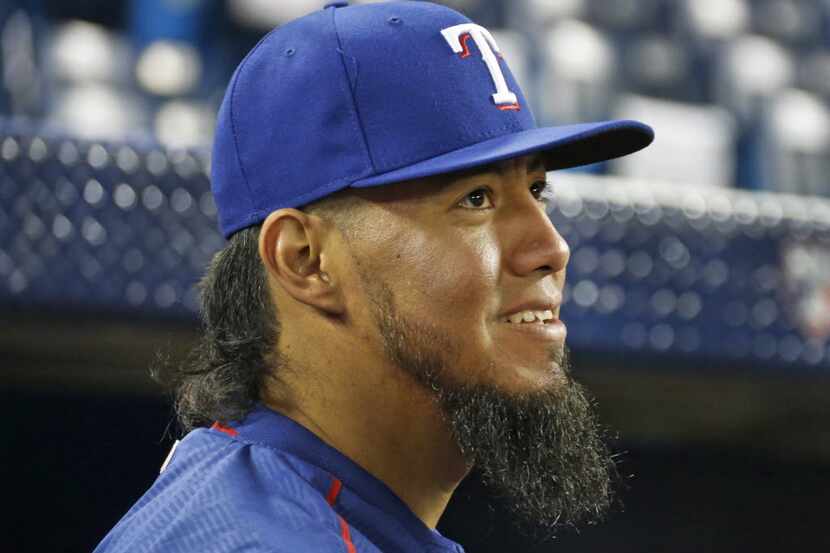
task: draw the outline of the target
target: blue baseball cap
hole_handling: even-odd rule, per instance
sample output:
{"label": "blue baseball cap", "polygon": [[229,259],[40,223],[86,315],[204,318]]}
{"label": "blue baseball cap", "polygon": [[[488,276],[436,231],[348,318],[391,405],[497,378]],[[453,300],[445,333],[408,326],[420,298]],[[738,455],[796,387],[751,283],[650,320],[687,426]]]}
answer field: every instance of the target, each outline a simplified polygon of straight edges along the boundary
{"label": "blue baseball cap", "polygon": [[539,128],[491,33],[450,8],[422,1],[402,1],[351,6],[339,1],[269,32],[248,54],[234,72],[219,111],[212,155],[212,187],[224,236],[262,221],[275,209],[302,206],[343,189],[371,187],[470,168],[534,152],[542,152],[547,170],[568,168],[614,158],[640,150],[653,141],[653,129],[636,121],[612,121]]}

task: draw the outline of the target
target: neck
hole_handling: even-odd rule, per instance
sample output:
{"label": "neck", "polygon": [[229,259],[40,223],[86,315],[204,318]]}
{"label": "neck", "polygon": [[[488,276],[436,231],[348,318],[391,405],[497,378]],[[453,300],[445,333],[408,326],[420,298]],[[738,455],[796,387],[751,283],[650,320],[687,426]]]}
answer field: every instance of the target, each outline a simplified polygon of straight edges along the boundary
{"label": "neck", "polygon": [[[386,484],[428,528],[435,528],[458,484],[469,470],[436,403],[427,391],[399,368],[387,366],[356,350],[351,340],[348,355],[332,356],[328,359],[284,360],[297,370],[285,371],[280,378],[281,390],[268,389],[263,398],[266,404],[301,424]],[[306,335],[307,343],[332,343],[332,337],[318,341],[309,341]],[[351,360],[362,359],[364,364],[357,365]]]}

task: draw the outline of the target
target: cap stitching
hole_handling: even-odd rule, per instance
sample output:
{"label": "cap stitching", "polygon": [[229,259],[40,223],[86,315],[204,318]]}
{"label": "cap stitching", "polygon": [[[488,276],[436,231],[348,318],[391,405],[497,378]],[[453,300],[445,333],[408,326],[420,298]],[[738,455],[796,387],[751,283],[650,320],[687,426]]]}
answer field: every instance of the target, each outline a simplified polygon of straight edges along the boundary
{"label": "cap stitching", "polygon": [[249,203],[253,207],[259,207],[255,201],[245,169],[240,157],[234,109],[236,88],[242,76],[243,71],[248,61],[259,48],[262,43],[274,33],[277,29],[273,29],[271,32],[267,33],[245,57],[240,64],[230,92],[230,103],[229,107],[231,130],[233,138],[234,147],[234,151],[238,167],[241,174],[247,190]]}
{"label": "cap stitching", "polygon": [[240,69],[240,73],[234,81],[231,92],[230,107],[229,105],[231,129],[234,145],[234,151],[238,167],[246,187],[248,194],[249,203],[253,206],[253,196],[251,191],[249,182],[240,157],[239,150],[236,123],[234,113],[234,108],[236,87],[238,82],[241,77],[241,67]]}
{"label": "cap stitching", "polygon": [[[359,109],[355,97],[355,89],[357,84],[359,68],[358,60],[352,56],[346,54],[337,28],[336,17],[338,10],[332,10],[332,22],[338,46],[337,51],[340,55],[345,77],[348,83],[348,90],[352,101],[355,117],[357,121],[357,126],[363,140],[365,151],[373,171],[377,172],[376,165],[371,152]],[[353,60],[356,68],[355,83],[353,87],[345,60],[346,56]]]}

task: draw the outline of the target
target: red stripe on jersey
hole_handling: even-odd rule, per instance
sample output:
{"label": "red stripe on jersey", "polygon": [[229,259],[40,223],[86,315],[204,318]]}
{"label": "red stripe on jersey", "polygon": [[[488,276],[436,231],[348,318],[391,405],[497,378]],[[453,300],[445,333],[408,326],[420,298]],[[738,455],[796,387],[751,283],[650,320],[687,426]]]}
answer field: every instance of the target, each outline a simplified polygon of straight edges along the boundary
{"label": "red stripe on jersey", "polygon": [[340,480],[334,477],[327,495],[326,499],[329,505],[333,506],[336,501],[342,487],[342,484]]}
{"label": "red stripe on jersey", "polygon": [[338,519],[340,524],[341,530],[341,535],[343,539],[347,549],[347,553],[356,553],[355,547],[351,540],[349,527],[346,521],[338,514]]}
{"label": "red stripe on jersey", "polygon": [[211,429],[219,431],[224,433],[232,437],[238,436],[238,431],[230,427],[222,426],[217,420],[211,427]]}
{"label": "red stripe on jersey", "polygon": [[[347,553],[356,553],[355,547],[351,539],[349,526],[343,517],[336,513],[341,531],[341,536],[347,549]],[[338,478],[333,477],[326,499],[329,505],[333,507],[337,499],[342,488],[342,483]]]}

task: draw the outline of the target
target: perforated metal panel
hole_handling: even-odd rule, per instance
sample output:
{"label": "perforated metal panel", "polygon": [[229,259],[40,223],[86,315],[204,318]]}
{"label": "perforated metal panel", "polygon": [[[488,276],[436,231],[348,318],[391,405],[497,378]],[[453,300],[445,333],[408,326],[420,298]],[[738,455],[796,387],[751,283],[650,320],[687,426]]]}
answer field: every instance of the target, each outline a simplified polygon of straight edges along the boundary
{"label": "perforated metal panel", "polygon": [[0,302],[13,306],[131,313],[137,310],[160,316],[190,316],[198,310],[194,285],[213,253],[225,242],[217,230],[215,210],[206,175],[206,156],[191,152],[171,152],[149,147],[87,142],[52,136],[5,131],[0,141]]}
{"label": "perforated metal panel", "polygon": [[558,178],[558,199],[550,216],[573,247],[562,319],[568,324],[570,344],[581,348],[704,356],[722,360],[760,361],[774,366],[830,367],[827,340],[830,329],[830,267],[830,202],[824,199],[755,193],[745,191],[668,186],[564,175]]}
{"label": "perforated metal panel", "polygon": [[[572,248],[563,314],[572,346],[591,351],[652,353],[755,362],[769,367],[830,369],[830,202],[821,199],[712,189],[664,187],[565,173],[552,175],[557,193],[549,214]],[[0,129],[0,305],[9,309],[118,314],[154,318],[193,318],[198,310],[195,286],[213,253],[225,243],[217,229],[215,209],[209,189],[206,154],[198,152],[170,152],[148,145],[83,142],[6,123]]]}

